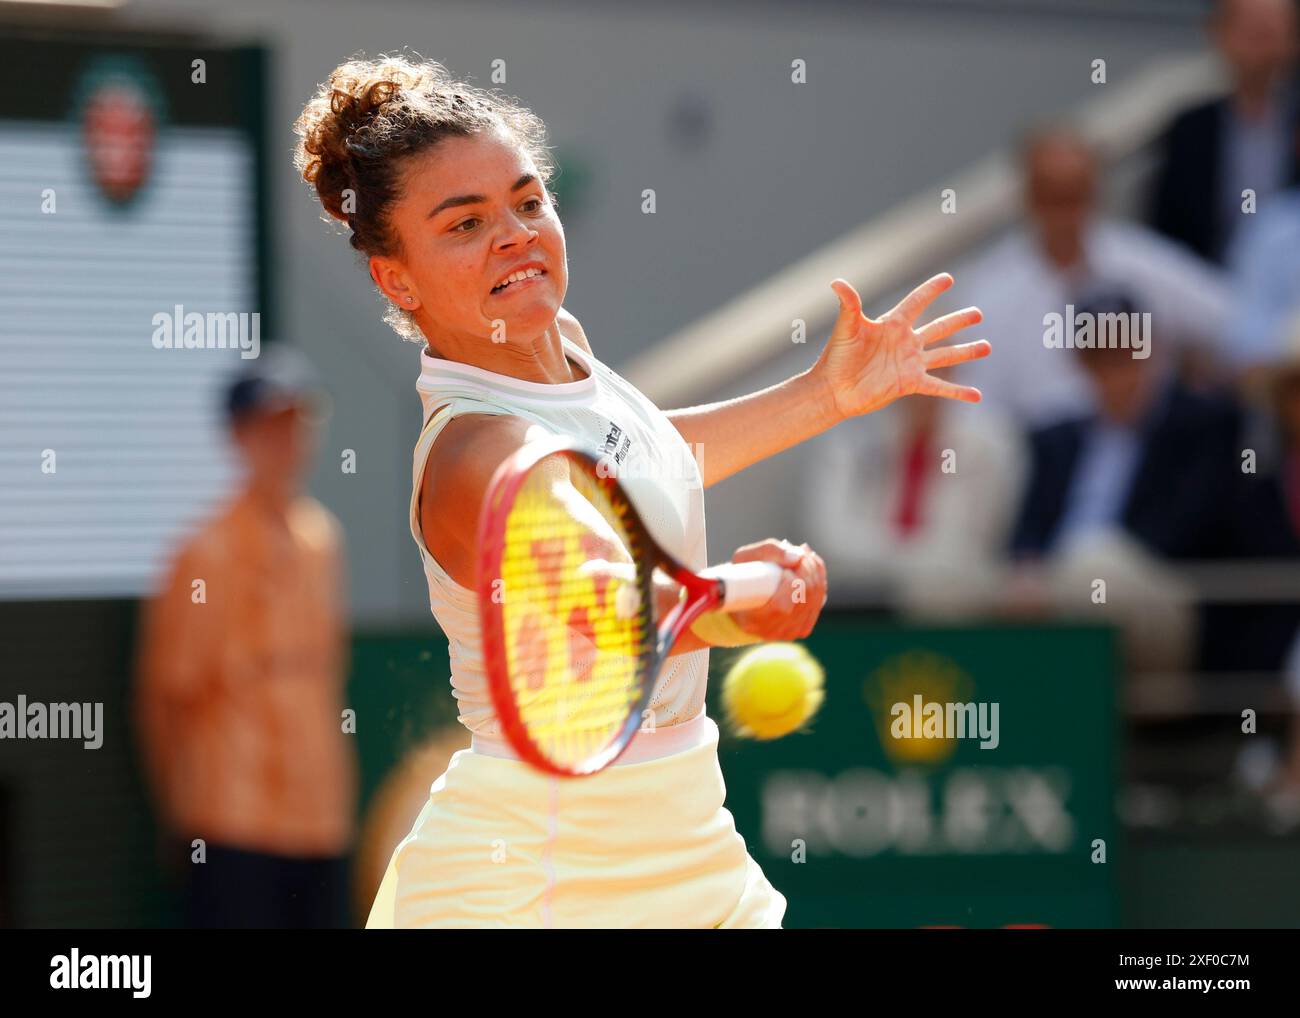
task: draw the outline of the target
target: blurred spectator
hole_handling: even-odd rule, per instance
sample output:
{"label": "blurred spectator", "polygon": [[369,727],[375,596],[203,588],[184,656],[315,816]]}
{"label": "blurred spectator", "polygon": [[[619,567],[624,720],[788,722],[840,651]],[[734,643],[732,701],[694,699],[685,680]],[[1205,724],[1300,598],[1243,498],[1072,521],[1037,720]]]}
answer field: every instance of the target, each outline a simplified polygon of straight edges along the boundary
{"label": "blurred spectator", "polygon": [[875,586],[908,614],[931,616],[969,614],[988,606],[988,590],[997,588],[997,574],[1015,511],[1024,467],[1024,452],[1018,434],[992,410],[967,408],[923,397],[908,397],[877,413],[841,424],[818,442],[805,490],[818,493],[807,506],[813,539],[838,578],[860,587]]}
{"label": "blurred spectator", "polygon": [[[242,490],[178,550],[163,589],[145,609],[136,704],[144,760],[163,826],[190,858],[186,919],[192,927],[322,927],[343,925],[346,915],[346,856],[352,833],[356,769],[350,735],[342,732],[342,693],[346,665],[340,527],[327,510],[300,490],[311,455],[314,410],[320,403],[307,362],[286,350],[270,351],[229,388],[228,418],[246,476]],[[204,841],[202,857],[191,845],[195,838]]]}
{"label": "blurred spectator", "polygon": [[1228,72],[1232,89],[1228,95],[1185,111],[1174,120],[1163,138],[1154,185],[1150,221],[1157,230],[1211,261],[1221,262],[1243,215],[1243,190],[1254,191],[1258,209],[1262,212],[1277,189],[1300,182],[1300,151],[1295,150],[1293,127],[1300,115],[1293,75],[1296,50],[1296,0],[1217,0],[1210,22],[1210,36]]}
{"label": "blurred spectator", "polygon": [[1247,371],[1277,359],[1284,344],[1284,330],[1289,319],[1300,311],[1300,190],[1299,186],[1282,193],[1242,226],[1229,258],[1234,306],[1231,331],[1226,337],[1225,354],[1237,369]]}
{"label": "blurred spectator", "polygon": [[1141,311],[1150,313],[1161,340],[1184,352],[1193,345],[1215,348],[1222,333],[1227,297],[1221,276],[1204,262],[1139,225],[1093,219],[1099,166],[1090,146],[1066,129],[1055,129],[1030,135],[1022,149],[1027,224],[954,272],[953,300],[978,305],[984,312],[984,329],[994,343],[994,353],[961,379],[981,388],[987,406],[999,409],[1024,426],[1042,426],[1093,410],[1093,393],[1075,357],[1068,351],[1046,347],[1046,316],[1068,316],[1069,306],[1100,286],[1123,284]]}
{"label": "blurred spectator", "polygon": [[[1267,529],[1269,518],[1285,520],[1283,532],[1273,550],[1276,555],[1300,556],[1300,315],[1295,315],[1284,332],[1285,340],[1280,357],[1267,377],[1261,378],[1275,410],[1280,442],[1274,469],[1260,474],[1252,492],[1256,513],[1251,516]],[[1289,747],[1279,779],[1269,798],[1268,805],[1276,823],[1288,830],[1300,826],[1300,606],[1285,606],[1291,609],[1290,635],[1283,664],[1285,684],[1293,710]],[[1283,619],[1274,634],[1285,636]]]}
{"label": "blurred spectator", "polygon": [[[1133,358],[1131,350],[1106,346],[1072,351],[1096,395],[1097,410],[1032,433],[1030,476],[1011,545],[1018,555],[1046,561],[1054,575],[1046,578],[1044,596],[1066,598],[1055,607],[1096,612],[1116,619],[1125,634],[1129,662],[1139,668],[1173,670],[1186,667],[1192,657],[1194,630],[1188,592],[1159,559],[1209,557],[1227,552],[1233,506],[1233,477],[1239,474],[1239,417],[1231,403],[1188,391],[1158,355],[1146,360]],[[1083,302],[1081,314],[1135,314],[1138,305],[1132,296],[1116,293]],[[1095,579],[1107,581],[1105,605],[1093,600]]]}
{"label": "blurred spectator", "polygon": [[[1097,411],[1035,432],[1030,437],[1032,463],[1030,480],[1014,536],[1013,550],[1038,553],[1050,551],[1097,527],[1121,525],[1153,552],[1170,557],[1205,556],[1226,532],[1231,500],[1224,472],[1225,463],[1237,471],[1238,414],[1229,404],[1187,392],[1158,357],[1138,359],[1127,349],[1101,347],[1059,352],[1078,361],[1096,395]],[[1083,314],[1135,314],[1138,306],[1131,297],[1117,295],[1086,301],[1076,310]]]}
{"label": "blurred spectator", "polygon": [[1266,398],[1276,421],[1279,444],[1275,470],[1272,475],[1277,504],[1288,527],[1286,544],[1274,548],[1273,553],[1300,554],[1300,312],[1290,318],[1284,333],[1285,339],[1266,384]]}
{"label": "blurred spectator", "polygon": [[1291,646],[1285,666],[1285,686],[1292,709],[1288,747],[1283,765],[1268,795],[1267,804],[1275,825],[1287,832],[1300,826],[1300,634]]}
{"label": "blurred spectator", "polygon": [[[1271,361],[1258,367],[1253,380],[1257,402],[1266,409],[1266,426],[1243,443],[1255,456],[1254,469],[1237,471],[1232,554],[1245,559],[1292,559],[1300,557],[1300,316],[1279,330],[1283,336]],[[1206,638],[1202,666],[1211,671],[1278,671],[1300,626],[1300,603],[1267,603],[1242,605],[1215,605],[1206,614]]]}

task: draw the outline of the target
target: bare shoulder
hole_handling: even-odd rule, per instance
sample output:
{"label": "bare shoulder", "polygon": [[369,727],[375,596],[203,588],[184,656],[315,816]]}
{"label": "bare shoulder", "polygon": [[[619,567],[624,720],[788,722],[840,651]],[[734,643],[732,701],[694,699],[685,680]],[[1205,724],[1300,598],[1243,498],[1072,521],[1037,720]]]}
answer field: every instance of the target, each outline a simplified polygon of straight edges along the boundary
{"label": "bare shoulder", "polygon": [[473,587],[475,580],[475,548],[479,511],[489,484],[498,466],[524,444],[530,422],[508,415],[465,414],[452,419],[440,433],[426,460],[421,488],[420,521],[426,548],[455,581],[465,587]]}
{"label": "bare shoulder", "polygon": [[556,315],[556,322],[562,335],[577,345],[589,354],[593,352],[581,324],[570,312],[561,307]]}

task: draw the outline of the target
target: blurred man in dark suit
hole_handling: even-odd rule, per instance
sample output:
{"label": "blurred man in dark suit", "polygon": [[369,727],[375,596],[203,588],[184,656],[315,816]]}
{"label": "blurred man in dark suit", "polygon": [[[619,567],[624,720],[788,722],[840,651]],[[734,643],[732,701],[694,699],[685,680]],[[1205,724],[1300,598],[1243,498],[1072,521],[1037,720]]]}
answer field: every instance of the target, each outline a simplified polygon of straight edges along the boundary
{"label": "blurred man in dark suit", "polygon": [[[1164,563],[1176,559],[1283,558],[1300,554],[1299,531],[1288,517],[1283,482],[1270,457],[1245,469],[1245,416],[1231,397],[1189,390],[1158,358],[1137,361],[1123,347],[1060,351],[1078,357],[1097,394],[1097,411],[1030,434],[1030,476],[1013,536],[1013,552],[1030,562],[1051,563],[1073,589],[1095,577],[1110,577],[1119,598],[1128,593],[1128,608],[1119,611],[1119,624],[1130,629],[1130,662],[1139,667],[1168,668],[1195,666],[1202,671],[1276,671],[1300,619],[1295,605],[1208,605],[1199,610],[1199,625],[1191,625],[1190,593]],[[1131,298],[1110,293],[1079,306],[1092,315],[1135,311]],[[1167,612],[1164,620],[1153,619],[1143,634],[1133,613]],[[1100,556],[1095,552],[1101,536],[1122,543]],[[1172,642],[1187,641],[1180,654]]]}
{"label": "blurred man in dark suit", "polygon": [[[1019,553],[1052,553],[1093,529],[1118,525],[1156,554],[1169,558],[1205,557],[1228,552],[1226,540],[1232,504],[1232,476],[1239,472],[1238,413],[1230,401],[1185,389],[1157,360],[1139,360],[1126,349],[1097,348],[1060,352],[1077,357],[1097,395],[1098,411],[1032,432],[1030,479],[1013,538],[1013,550]],[[1079,305],[1080,313],[1132,313],[1132,300],[1120,297]]]}
{"label": "blurred man in dark suit", "polygon": [[1243,212],[1243,191],[1252,190],[1261,209],[1273,192],[1300,181],[1300,151],[1296,150],[1293,126],[1300,118],[1294,74],[1297,25],[1296,0],[1217,0],[1210,25],[1211,36],[1231,80],[1230,94],[1186,111],[1175,119],[1164,137],[1152,198],[1150,222],[1159,231],[1183,243],[1208,260],[1221,263]]}
{"label": "blurred man in dark suit", "polygon": [[[1259,468],[1243,483],[1239,538],[1248,555],[1293,559],[1300,557],[1300,311],[1291,316],[1274,343],[1279,353],[1255,379],[1256,395],[1269,411],[1271,442],[1259,451]],[[1289,741],[1282,766],[1267,792],[1267,804],[1275,827],[1285,831],[1300,827],[1300,604],[1269,604],[1239,620],[1246,639],[1237,641],[1242,651],[1265,657],[1265,667],[1282,667],[1292,707]],[[1233,653],[1233,647],[1223,647],[1223,654]]]}

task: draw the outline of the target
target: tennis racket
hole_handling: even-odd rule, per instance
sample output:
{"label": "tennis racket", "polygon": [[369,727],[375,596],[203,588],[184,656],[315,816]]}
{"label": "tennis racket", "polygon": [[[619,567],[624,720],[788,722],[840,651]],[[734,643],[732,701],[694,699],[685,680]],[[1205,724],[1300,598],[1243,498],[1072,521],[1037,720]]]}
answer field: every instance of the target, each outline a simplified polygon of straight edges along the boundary
{"label": "tennis racket", "polygon": [[[711,610],[739,611],[764,604],[777,591],[783,570],[773,563],[727,563],[696,573],[667,553],[652,537],[610,464],[572,439],[560,435],[526,443],[496,469],[479,518],[477,588],[485,666],[490,693],[504,736],[521,758],[542,771],[561,776],[592,775],[615,761],[635,737],[662,667],[676,641],[701,614]],[[659,618],[654,589],[656,571],[682,587],[678,601]]]}

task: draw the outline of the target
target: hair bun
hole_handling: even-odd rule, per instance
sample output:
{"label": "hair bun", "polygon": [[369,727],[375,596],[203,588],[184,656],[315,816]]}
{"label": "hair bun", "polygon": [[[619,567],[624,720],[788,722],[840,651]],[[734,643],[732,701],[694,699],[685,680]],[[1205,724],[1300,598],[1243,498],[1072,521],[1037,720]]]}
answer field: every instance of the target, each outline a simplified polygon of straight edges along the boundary
{"label": "hair bun", "polygon": [[344,190],[356,191],[355,157],[366,152],[368,131],[390,103],[407,98],[427,97],[441,86],[452,83],[450,73],[440,64],[429,62],[417,64],[401,57],[382,57],[376,60],[354,59],[339,65],[319,88],[295,123],[295,131],[302,139],[295,155],[295,165],[305,180],[314,186],[323,207],[332,217],[348,223],[348,213],[344,211]]}

